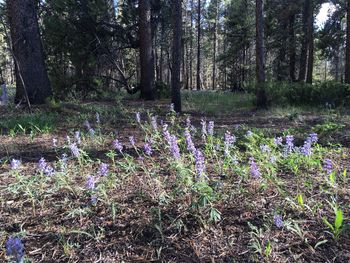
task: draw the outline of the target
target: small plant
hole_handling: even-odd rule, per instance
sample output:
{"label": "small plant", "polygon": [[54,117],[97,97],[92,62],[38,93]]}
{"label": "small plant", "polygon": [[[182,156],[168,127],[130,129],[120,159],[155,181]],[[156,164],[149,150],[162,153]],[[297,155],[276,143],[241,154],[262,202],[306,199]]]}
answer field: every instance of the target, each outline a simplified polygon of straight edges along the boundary
{"label": "small plant", "polygon": [[331,232],[327,232],[331,234],[336,241],[338,240],[341,234],[345,228],[343,224],[343,211],[337,206],[339,205],[335,205],[329,204],[332,206],[335,216],[334,222],[332,223],[330,223],[328,219],[325,217],[323,217],[323,221],[327,227],[328,227]]}

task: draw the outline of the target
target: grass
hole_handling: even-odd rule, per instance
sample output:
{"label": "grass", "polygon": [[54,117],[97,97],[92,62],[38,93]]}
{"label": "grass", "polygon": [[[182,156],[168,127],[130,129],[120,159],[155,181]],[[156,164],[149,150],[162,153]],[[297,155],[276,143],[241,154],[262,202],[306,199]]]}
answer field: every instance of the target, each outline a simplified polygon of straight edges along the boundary
{"label": "grass", "polygon": [[[26,249],[25,259],[29,262],[47,261],[64,262],[94,262],[101,259],[106,262],[158,261],[163,262],[201,262],[206,261],[227,262],[283,262],[297,260],[304,261],[325,262],[330,258],[340,262],[348,261],[347,251],[350,244],[348,228],[350,212],[349,201],[349,148],[328,142],[346,135],[348,128],[347,117],[328,110],[317,116],[317,110],[294,109],[295,117],[289,117],[288,110],[252,111],[252,98],[243,94],[190,93],[184,92],[184,108],[192,114],[178,116],[170,112],[168,102],[135,103],[123,100],[124,106],[113,107],[110,101],[73,104],[62,109],[63,114],[53,113],[52,128],[29,141],[29,134],[19,134],[14,138],[3,132],[0,138],[7,151],[0,149],[0,154],[7,157],[0,160],[0,244],[2,248],[10,236],[20,237]],[[34,115],[10,111],[6,119],[9,123],[28,118],[50,116],[51,113],[38,110]],[[310,133],[319,132],[320,141],[311,143],[312,155],[304,155],[300,150]],[[190,130],[194,146],[200,152],[190,150],[188,137],[183,135],[187,126]],[[286,148],[286,135],[295,135],[293,151]],[[21,166],[11,170],[10,162],[14,159],[21,160]],[[95,133],[91,134],[82,123],[88,119]],[[115,138],[123,144],[122,152],[113,147]],[[157,113],[157,130],[152,124],[153,108]],[[277,135],[283,137],[283,145],[276,145],[274,139]],[[144,149],[146,143],[151,145],[153,152],[149,156]],[[323,166],[328,158],[332,165],[330,173]],[[46,158],[46,167],[38,167],[40,157]],[[141,122],[137,123],[134,114],[141,110]],[[0,260],[6,262],[5,250],[0,250]],[[166,131],[177,137],[168,142]],[[214,120],[214,134],[210,135],[210,122]],[[102,163],[109,165],[106,174],[102,171]],[[204,120],[206,124],[206,135],[202,134]],[[232,143],[224,143],[225,133]],[[100,114],[100,123],[96,123],[96,113]],[[134,136],[135,146],[129,140],[129,136]],[[176,156],[176,145],[180,151],[180,158]],[[282,224],[276,224],[275,218],[281,218]],[[72,152],[73,145],[77,146],[78,152]],[[53,146],[52,139],[57,139],[57,146]],[[191,119],[191,127],[187,121],[188,115]],[[80,131],[79,141],[75,131]]]}
{"label": "grass", "polygon": [[194,92],[190,91],[183,91],[182,93],[183,105],[184,111],[192,111],[199,112],[203,114],[218,115],[223,115],[231,113],[233,111],[250,109],[254,107],[254,101],[255,99],[253,95],[244,93],[221,92],[203,91]]}

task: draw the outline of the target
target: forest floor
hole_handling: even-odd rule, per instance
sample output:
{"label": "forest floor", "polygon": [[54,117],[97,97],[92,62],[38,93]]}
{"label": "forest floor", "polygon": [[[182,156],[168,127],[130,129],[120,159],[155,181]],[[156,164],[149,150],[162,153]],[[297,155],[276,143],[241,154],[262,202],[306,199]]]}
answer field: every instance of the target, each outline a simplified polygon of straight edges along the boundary
{"label": "forest floor", "polygon": [[[344,109],[336,110],[313,108],[281,107],[263,111],[254,110],[246,97],[236,99],[227,106],[227,99],[213,98],[209,101],[187,94],[184,99],[184,113],[179,116],[169,112],[169,101],[146,102],[135,100],[69,102],[56,109],[34,108],[34,114],[12,107],[0,107],[0,262],[6,259],[5,242],[11,236],[19,236],[24,244],[26,262],[350,262],[350,182],[348,172],[350,168],[350,112]],[[200,162],[196,153],[191,154],[183,134],[187,116],[191,119],[190,128],[195,146],[204,156],[205,173],[198,176]],[[162,123],[167,123],[170,133],[175,135],[181,154],[180,158],[173,157],[173,145],[166,140]],[[300,154],[305,138],[313,133],[318,133],[318,141],[312,143],[312,153],[307,156]],[[274,138],[282,137],[284,141],[287,135],[294,135],[294,148],[285,156],[286,145],[274,144]],[[201,133],[203,120],[215,122],[214,135]],[[224,135],[227,130],[236,136],[236,142],[225,149]],[[151,156],[143,152],[146,141],[153,149]],[[46,158],[45,170],[38,166],[39,158]],[[21,160],[21,166],[11,168],[12,159]],[[122,152],[114,148],[116,138],[123,146]],[[101,162],[109,165],[106,174],[101,170]],[[135,112],[141,112],[141,124],[135,120]],[[157,129],[152,125],[151,116],[157,116]],[[79,154],[75,156],[72,148],[73,143],[79,148]],[[324,166],[325,159],[331,162],[331,172]],[[134,136],[136,143],[132,146],[129,136]],[[94,180],[94,185],[87,185],[89,178]],[[95,132],[86,127],[86,119]],[[254,176],[254,165],[260,176]]]}

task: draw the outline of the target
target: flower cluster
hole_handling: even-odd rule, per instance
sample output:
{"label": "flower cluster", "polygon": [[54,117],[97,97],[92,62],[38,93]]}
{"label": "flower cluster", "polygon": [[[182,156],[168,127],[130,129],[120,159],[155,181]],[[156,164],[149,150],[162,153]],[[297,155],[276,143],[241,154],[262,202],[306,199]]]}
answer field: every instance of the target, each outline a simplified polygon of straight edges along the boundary
{"label": "flower cluster", "polygon": [[98,175],[99,174],[101,176],[107,176],[108,172],[108,164],[104,163],[101,163],[99,167]]}
{"label": "flower cluster", "polygon": [[139,123],[141,123],[141,119],[140,112],[136,112],[135,116],[137,123],[141,124]]}
{"label": "flower cluster", "polygon": [[94,190],[95,188],[95,180],[94,176],[91,176],[91,175],[87,177],[87,181],[86,186],[88,190]]}
{"label": "flower cluster", "polygon": [[144,148],[145,154],[149,156],[151,156],[153,152],[152,148],[150,144],[151,143],[145,143]]}
{"label": "flower cluster", "polygon": [[76,142],[78,145],[81,144],[81,136],[80,131],[76,131],[75,134],[75,138]]}
{"label": "flower cluster", "polygon": [[69,147],[73,156],[77,158],[80,156],[80,152],[79,148],[78,148],[76,143],[73,143],[69,145]]}
{"label": "flower cluster", "polygon": [[227,130],[224,136],[224,149],[225,155],[226,157],[230,155],[230,150],[232,146],[233,146],[236,141],[236,137],[233,135],[228,131]]}
{"label": "flower cluster", "polygon": [[19,167],[21,166],[21,161],[16,159],[12,159],[10,165],[12,170],[16,170],[20,168]]}
{"label": "flower cluster", "polygon": [[194,145],[191,134],[188,129],[187,127],[184,132],[184,136],[186,141],[187,146],[187,150],[193,154],[194,156],[196,152],[196,150],[195,145]]}
{"label": "flower cluster", "polygon": [[208,135],[213,136],[214,134],[214,121],[209,121],[208,126],[208,133],[207,131]]}
{"label": "flower cluster", "polygon": [[256,179],[261,177],[261,173],[258,166],[257,165],[254,158],[252,157],[251,156],[249,160],[250,166],[250,173],[252,177]]}
{"label": "flower cluster", "polygon": [[121,154],[123,150],[123,146],[121,142],[117,139],[115,139],[112,143],[113,146],[115,150],[118,150]]}
{"label": "flower cluster", "polygon": [[331,174],[333,171],[333,164],[331,160],[329,159],[325,159],[323,162],[323,169],[327,174]]}
{"label": "flower cluster", "polygon": [[198,180],[201,180],[203,177],[205,173],[205,159],[201,151],[200,150],[196,150],[195,159],[195,166],[198,177]]}
{"label": "flower cluster", "polygon": [[24,256],[24,246],[20,238],[16,237],[10,237],[7,241],[5,245],[6,249],[6,255],[11,258],[17,263],[21,263]]}
{"label": "flower cluster", "polygon": [[151,119],[151,125],[153,130],[156,131],[158,130],[157,117],[158,116],[152,116]]}
{"label": "flower cluster", "polygon": [[275,227],[282,228],[284,226],[283,219],[281,215],[276,215],[278,214],[274,215],[274,224],[277,226]]}
{"label": "flower cluster", "polygon": [[178,138],[174,135],[172,135],[170,139],[170,146],[171,152],[173,156],[176,160],[180,159],[180,150],[178,146],[177,139]]}
{"label": "flower cluster", "polygon": [[294,136],[292,135],[287,135],[286,138],[286,146],[285,144],[284,149],[283,156],[287,157],[285,156],[287,156],[291,153],[293,152],[294,148]]}
{"label": "flower cluster", "polygon": [[207,135],[207,124],[205,120],[203,119],[201,119],[202,133],[202,138],[205,139]]}
{"label": "flower cluster", "polygon": [[283,145],[283,138],[281,137],[276,137],[278,138],[274,138],[274,143],[276,146],[280,146]]}

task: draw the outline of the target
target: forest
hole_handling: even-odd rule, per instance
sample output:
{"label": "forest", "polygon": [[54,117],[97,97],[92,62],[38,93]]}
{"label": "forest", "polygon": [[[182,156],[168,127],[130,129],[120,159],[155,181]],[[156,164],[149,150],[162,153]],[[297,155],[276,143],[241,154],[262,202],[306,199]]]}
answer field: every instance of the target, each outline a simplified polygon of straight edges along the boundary
{"label": "forest", "polygon": [[50,262],[350,262],[350,105],[350,0],[57,0],[0,0],[0,261],[13,263]]}

